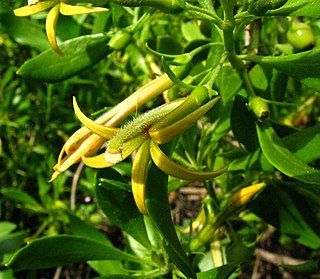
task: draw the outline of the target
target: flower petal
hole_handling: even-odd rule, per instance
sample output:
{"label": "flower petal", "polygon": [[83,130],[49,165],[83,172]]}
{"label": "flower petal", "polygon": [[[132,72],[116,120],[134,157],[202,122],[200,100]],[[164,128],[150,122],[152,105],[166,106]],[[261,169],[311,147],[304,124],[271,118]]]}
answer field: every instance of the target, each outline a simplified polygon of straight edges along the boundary
{"label": "flower petal", "polygon": [[52,8],[49,12],[46,19],[46,31],[48,40],[51,46],[56,52],[58,54],[62,56],[63,54],[57,44],[56,33],[56,26],[59,15],[60,4],[58,4]]}
{"label": "flower petal", "polygon": [[60,13],[67,16],[72,15],[86,14],[90,13],[99,12],[104,12],[108,11],[108,9],[100,7],[89,7],[79,6],[69,5],[63,2],[61,2],[60,11]]}
{"label": "flower petal", "polygon": [[145,204],[144,198],[145,184],[145,180],[147,171],[147,167],[149,162],[150,156],[150,138],[141,145],[136,154],[133,162],[132,169],[131,186],[134,199],[138,209],[143,215],[148,215],[148,213]]}
{"label": "flower petal", "polygon": [[240,206],[244,205],[251,200],[252,197],[264,187],[265,187],[266,183],[265,182],[261,182],[261,183],[254,184],[243,188],[236,192],[231,198],[229,204],[229,206]]}
{"label": "flower petal", "polygon": [[99,155],[91,157],[87,157],[83,156],[81,158],[85,165],[94,168],[106,168],[114,165],[114,164],[106,162],[104,154],[99,154]]}
{"label": "flower petal", "polygon": [[185,131],[191,127],[200,118],[208,111],[212,108],[212,106],[221,98],[215,98],[204,105],[200,107],[193,112],[188,115],[180,120],[179,120],[174,123],[163,128],[158,129],[154,129],[153,126],[148,130],[149,135],[153,140],[155,142],[159,144],[162,144],[170,142],[171,140]]}
{"label": "flower petal", "polygon": [[104,126],[96,123],[84,115],[81,111],[78,105],[75,97],[73,97],[73,103],[74,111],[79,120],[90,130],[94,133],[106,139],[110,139],[121,129],[117,128]]}
{"label": "flower petal", "polygon": [[152,141],[150,147],[150,151],[152,159],[159,169],[164,172],[171,176],[181,179],[191,181],[198,181],[211,179],[215,177],[220,175],[226,171],[228,167],[226,166],[218,170],[209,172],[203,172],[190,170],[181,166],[165,155],[157,145],[157,144]]}
{"label": "flower petal", "polygon": [[36,4],[28,6],[24,6],[20,8],[15,9],[13,12],[14,12],[15,16],[21,17],[22,16],[28,16],[41,12],[50,8],[54,6],[58,3],[59,3],[59,0],[50,0],[46,1],[41,1],[36,3]]}

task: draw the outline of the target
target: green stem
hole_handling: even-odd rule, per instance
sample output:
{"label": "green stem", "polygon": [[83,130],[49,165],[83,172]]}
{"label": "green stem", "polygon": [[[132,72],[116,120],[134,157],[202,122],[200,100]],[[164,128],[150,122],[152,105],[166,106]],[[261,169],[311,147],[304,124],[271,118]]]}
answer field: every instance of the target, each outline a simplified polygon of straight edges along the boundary
{"label": "green stem", "polygon": [[235,45],[234,30],[236,25],[235,23],[235,19],[233,14],[233,10],[234,6],[232,1],[228,0],[221,0],[221,4],[224,10],[224,16],[225,14],[223,32],[225,49],[226,53],[228,59],[232,65],[238,72],[242,76],[244,83],[249,95],[252,97],[255,96],[254,90],[250,81],[247,70],[244,64],[238,57],[235,51]]}
{"label": "green stem", "polygon": [[205,9],[204,9],[200,7],[194,6],[188,3],[186,3],[186,9],[187,11],[196,13],[200,17],[211,20],[212,20],[221,30],[223,26],[223,22],[220,17],[215,14],[215,12]]}

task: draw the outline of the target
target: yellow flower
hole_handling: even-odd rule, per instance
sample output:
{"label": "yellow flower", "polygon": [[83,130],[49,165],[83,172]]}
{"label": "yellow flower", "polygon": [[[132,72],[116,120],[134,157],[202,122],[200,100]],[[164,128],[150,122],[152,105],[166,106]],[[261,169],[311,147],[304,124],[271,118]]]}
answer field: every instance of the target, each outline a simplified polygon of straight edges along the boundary
{"label": "yellow flower", "polygon": [[49,43],[52,47],[59,55],[64,55],[58,46],[56,36],[56,26],[58,18],[60,13],[67,16],[74,15],[84,14],[96,12],[104,12],[108,10],[108,9],[100,7],[92,7],[76,6],[67,4],[66,2],[75,2],[77,1],[49,0],[40,1],[38,0],[28,0],[28,6],[21,7],[14,10],[15,15],[20,17],[24,16],[28,16],[50,9],[46,19],[46,31]]}
{"label": "yellow flower", "polygon": [[[206,172],[191,170],[180,165],[164,154],[158,145],[168,142],[189,128],[215,104],[219,98],[216,98],[203,104],[206,100],[205,94],[209,91],[203,86],[196,89],[185,99],[177,100],[154,109],[142,115],[120,129],[112,135],[113,130],[108,130],[111,128],[96,123],[89,119],[82,113],[74,98],[74,107],[75,113],[81,122],[94,133],[103,138],[108,139],[106,150],[104,153],[92,157],[82,156],[81,158],[85,165],[95,168],[104,168],[112,166],[120,162],[129,156],[133,151],[138,150],[133,161],[131,183],[133,195],[137,206],[140,212],[147,215],[147,210],[144,204],[144,187],[148,163],[150,158],[160,170],[171,176],[181,179],[191,181],[207,180],[217,176],[226,171],[227,167],[224,167],[218,170]],[[201,96],[199,100],[198,96]]]}
{"label": "yellow flower", "polygon": [[88,126],[92,123],[101,124],[97,127],[104,132],[103,136],[99,136],[97,131],[93,129],[91,124],[91,130],[84,126],[75,132],[66,142],[62,148],[57,163],[54,167],[54,172],[50,180],[50,182],[54,181],[59,175],[73,165],[80,161],[81,161],[82,156],[91,156],[100,149],[107,139],[110,139],[117,130],[111,127],[115,127],[139,107],[164,91],[170,88],[173,84],[172,80],[165,74],[153,80],[141,87],[135,92],[116,106],[106,113],[104,114],[94,121],[90,120]]}

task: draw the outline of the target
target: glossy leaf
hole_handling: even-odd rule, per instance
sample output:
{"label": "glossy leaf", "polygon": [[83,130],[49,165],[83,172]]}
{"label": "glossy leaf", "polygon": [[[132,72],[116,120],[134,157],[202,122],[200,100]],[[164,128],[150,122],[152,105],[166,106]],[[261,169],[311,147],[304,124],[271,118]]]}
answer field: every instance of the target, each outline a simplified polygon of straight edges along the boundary
{"label": "glossy leaf", "polygon": [[308,0],[289,0],[284,6],[277,10],[271,11],[266,14],[269,15],[282,15],[286,16],[290,14],[290,15],[301,16],[307,16],[311,17],[314,16],[318,16],[320,13],[320,8],[319,4],[316,0],[312,1]]}
{"label": "glossy leaf", "polygon": [[320,91],[320,69],[318,63],[320,59],[320,50],[314,48],[314,50],[302,52],[296,54],[280,56],[264,56],[266,57],[258,56],[250,56],[249,59],[255,62],[271,66],[278,70],[286,73],[290,76],[299,81],[303,84],[316,91]]}
{"label": "glossy leaf", "polygon": [[308,247],[316,249],[320,249],[320,240],[319,221],[308,203],[308,198],[306,198],[294,189],[303,187],[303,185],[287,184],[275,181],[271,181],[268,185],[251,204],[250,209],[270,224],[278,228],[281,232],[285,233],[298,242]]}
{"label": "glossy leaf", "polygon": [[[181,271],[188,278],[195,278],[194,270],[184,250],[181,245],[176,233],[174,225],[171,218],[171,211],[168,199],[168,191],[167,187],[168,181],[168,176],[157,168],[153,162],[149,166],[146,179],[145,192],[145,203],[149,216],[159,231],[163,238],[163,244],[171,260]],[[172,142],[170,145],[165,145],[167,154],[172,146]]]}
{"label": "glossy leaf", "polygon": [[93,35],[88,35],[69,40],[60,44],[59,47],[64,55],[62,56],[57,55],[53,49],[48,49],[37,56],[25,62],[17,72],[17,73],[25,78],[35,79],[47,82],[56,82],[64,80],[71,77],[96,64],[108,55],[112,51],[107,45],[108,36],[101,34],[97,34]]}
{"label": "glossy leaf", "polygon": [[229,278],[232,274],[238,267],[238,265],[236,264],[228,264],[206,271],[198,273],[197,274],[197,278],[200,279],[209,279],[207,278],[214,279],[224,279]]}
{"label": "glossy leaf", "polygon": [[21,249],[12,257],[7,266],[16,271],[34,269],[41,269],[55,267],[73,263],[77,263],[92,260],[105,260],[110,259],[114,260],[141,261],[140,259],[130,254],[124,252],[118,249],[87,238],[77,236],[65,235],[58,235],[60,236],[48,237],[44,237],[33,241]]}
{"label": "glossy leaf", "polygon": [[101,208],[111,221],[113,223],[118,226],[124,231],[129,234],[139,242],[146,247],[150,247],[150,242],[149,242],[146,230],[144,223],[143,217],[138,210],[135,204],[132,194],[126,191],[120,190],[119,188],[115,188],[111,185],[105,182],[99,181],[96,187],[96,195],[98,203]]}
{"label": "glossy leaf", "polygon": [[303,161],[298,158],[285,146],[272,127],[269,122],[265,122],[256,124],[258,136],[262,151],[269,162],[280,171],[286,175],[293,178],[297,179],[306,183],[315,184],[320,184],[320,171],[313,168],[304,163]]}

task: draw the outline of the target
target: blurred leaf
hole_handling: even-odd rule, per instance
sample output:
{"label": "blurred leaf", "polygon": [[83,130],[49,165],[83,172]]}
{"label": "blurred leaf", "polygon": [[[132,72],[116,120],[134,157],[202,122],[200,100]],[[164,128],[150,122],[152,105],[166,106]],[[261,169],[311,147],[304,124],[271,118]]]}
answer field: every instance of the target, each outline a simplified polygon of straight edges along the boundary
{"label": "blurred leaf", "polygon": [[206,37],[201,33],[199,25],[194,21],[189,21],[187,22],[183,22],[181,25],[181,32],[183,36],[188,42],[192,41],[201,40],[206,40]]}
{"label": "blurred leaf", "polygon": [[[171,218],[171,211],[168,199],[168,191],[167,187],[168,183],[168,176],[157,168],[153,162],[151,162],[148,169],[145,185],[145,203],[149,216],[159,231],[163,238],[163,245],[171,260],[187,278],[196,278],[191,263],[188,258],[178,239],[174,225]],[[174,144],[171,143],[167,145],[163,145],[165,148],[164,152],[168,153]]]}
{"label": "blurred leaf", "polygon": [[2,191],[1,191],[4,196],[18,203],[21,203],[25,208],[33,210],[33,211],[42,212],[44,211],[44,209],[41,204],[36,201],[32,196],[25,192],[20,190],[14,189],[2,189]]}
{"label": "blurred leaf", "polygon": [[280,56],[264,56],[266,57],[259,56],[250,56],[250,60],[259,63],[271,66],[280,71],[284,72],[308,87],[317,91],[320,91],[320,69],[318,63],[320,59],[320,50],[316,49],[308,51],[302,52],[296,54]]}
{"label": "blurred leaf", "polygon": [[286,148],[281,140],[277,135],[272,127],[268,121],[263,123],[256,123],[257,131],[259,140],[263,153],[269,162],[280,171],[286,175],[307,183],[314,184],[320,184],[320,171],[313,168],[309,166],[302,161],[298,158],[287,148]]}
{"label": "blurred leaf", "polygon": [[17,72],[17,74],[21,75],[25,78],[35,79],[47,82],[56,82],[64,80],[73,76],[96,64],[108,55],[112,51],[107,45],[108,35],[96,34],[94,35],[88,35],[75,38],[62,43],[59,46],[64,55],[60,56],[51,48],[43,52],[37,56],[25,62]]}
{"label": "blurred leaf", "polygon": [[108,278],[116,278],[118,277],[113,277],[121,274],[125,272],[124,269],[124,268],[120,260],[101,260],[97,261],[89,261],[87,262],[91,268],[93,268],[97,273],[101,275],[106,275],[111,277]]}
{"label": "blurred leaf", "polygon": [[232,264],[228,264],[203,272],[197,273],[197,278],[200,279],[225,279],[229,278],[232,274],[238,267],[238,265]]}
{"label": "blurred leaf", "polygon": [[120,227],[124,231],[129,234],[139,242],[146,247],[150,247],[151,245],[149,241],[144,223],[143,217],[136,207],[132,194],[130,192],[126,191],[116,188],[111,184],[109,184],[105,181],[98,180],[96,187],[96,197],[99,205],[104,212],[108,217],[112,223]]}
{"label": "blurred leaf", "polygon": [[270,81],[272,76],[272,67],[265,65],[256,64],[249,72],[249,77],[253,86],[258,90],[263,92],[267,90],[269,86]]}
{"label": "blurred leaf", "polygon": [[28,234],[27,231],[21,231],[13,233],[12,233],[6,236],[4,239],[0,240],[0,258],[3,254],[15,252],[19,247],[23,245],[24,241]]}
{"label": "blurred leaf", "polygon": [[10,222],[4,221],[2,222],[0,222],[0,240],[1,242],[2,238],[6,236],[12,232],[17,226],[16,224]]}
{"label": "blurred leaf", "polygon": [[320,12],[320,7],[318,2],[317,1],[303,0],[289,0],[286,4],[279,9],[273,11],[269,11],[266,15],[282,15],[286,16],[290,14],[290,15],[299,16],[309,16],[307,17],[319,16]]}
{"label": "blurred leaf", "polygon": [[110,259],[115,260],[142,261],[134,256],[113,247],[83,237],[66,235],[58,235],[60,236],[44,237],[33,241],[15,253],[7,265],[8,267],[13,269],[16,271],[32,269],[41,269],[55,267],[73,263],[77,263],[92,260],[105,260]]}
{"label": "blurred leaf", "polygon": [[229,166],[228,171],[251,170],[256,171],[261,171],[270,172],[274,171],[274,169],[272,165],[267,161],[260,148],[244,156],[239,158],[232,161]]}
{"label": "blurred leaf", "polygon": [[50,47],[49,43],[43,28],[39,25],[27,19],[17,17],[12,14],[1,14],[0,18],[0,22],[4,25],[5,29],[10,36],[17,42],[22,45],[26,45],[37,49],[43,51]]}
{"label": "blurred leaf", "polygon": [[104,234],[99,231],[94,227],[88,224],[87,224],[77,217],[73,215],[69,214],[70,226],[71,233],[74,235],[79,236],[96,241],[97,242],[101,242],[102,244],[112,246],[111,242]]}
{"label": "blurred leaf", "polygon": [[[251,210],[267,222],[276,227],[282,232],[288,235],[298,242],[308,247],[315,249],[320,249],[320,243],[319,230],[320,224],[315,215],[313,210],[309,206],[306,198],[295,190],[294,184],[285,184],[279,181],[271,181],[250,205]],[[303,187],[299,183],[296,187]],[[315,228],[319,232],[315,233]]]}

